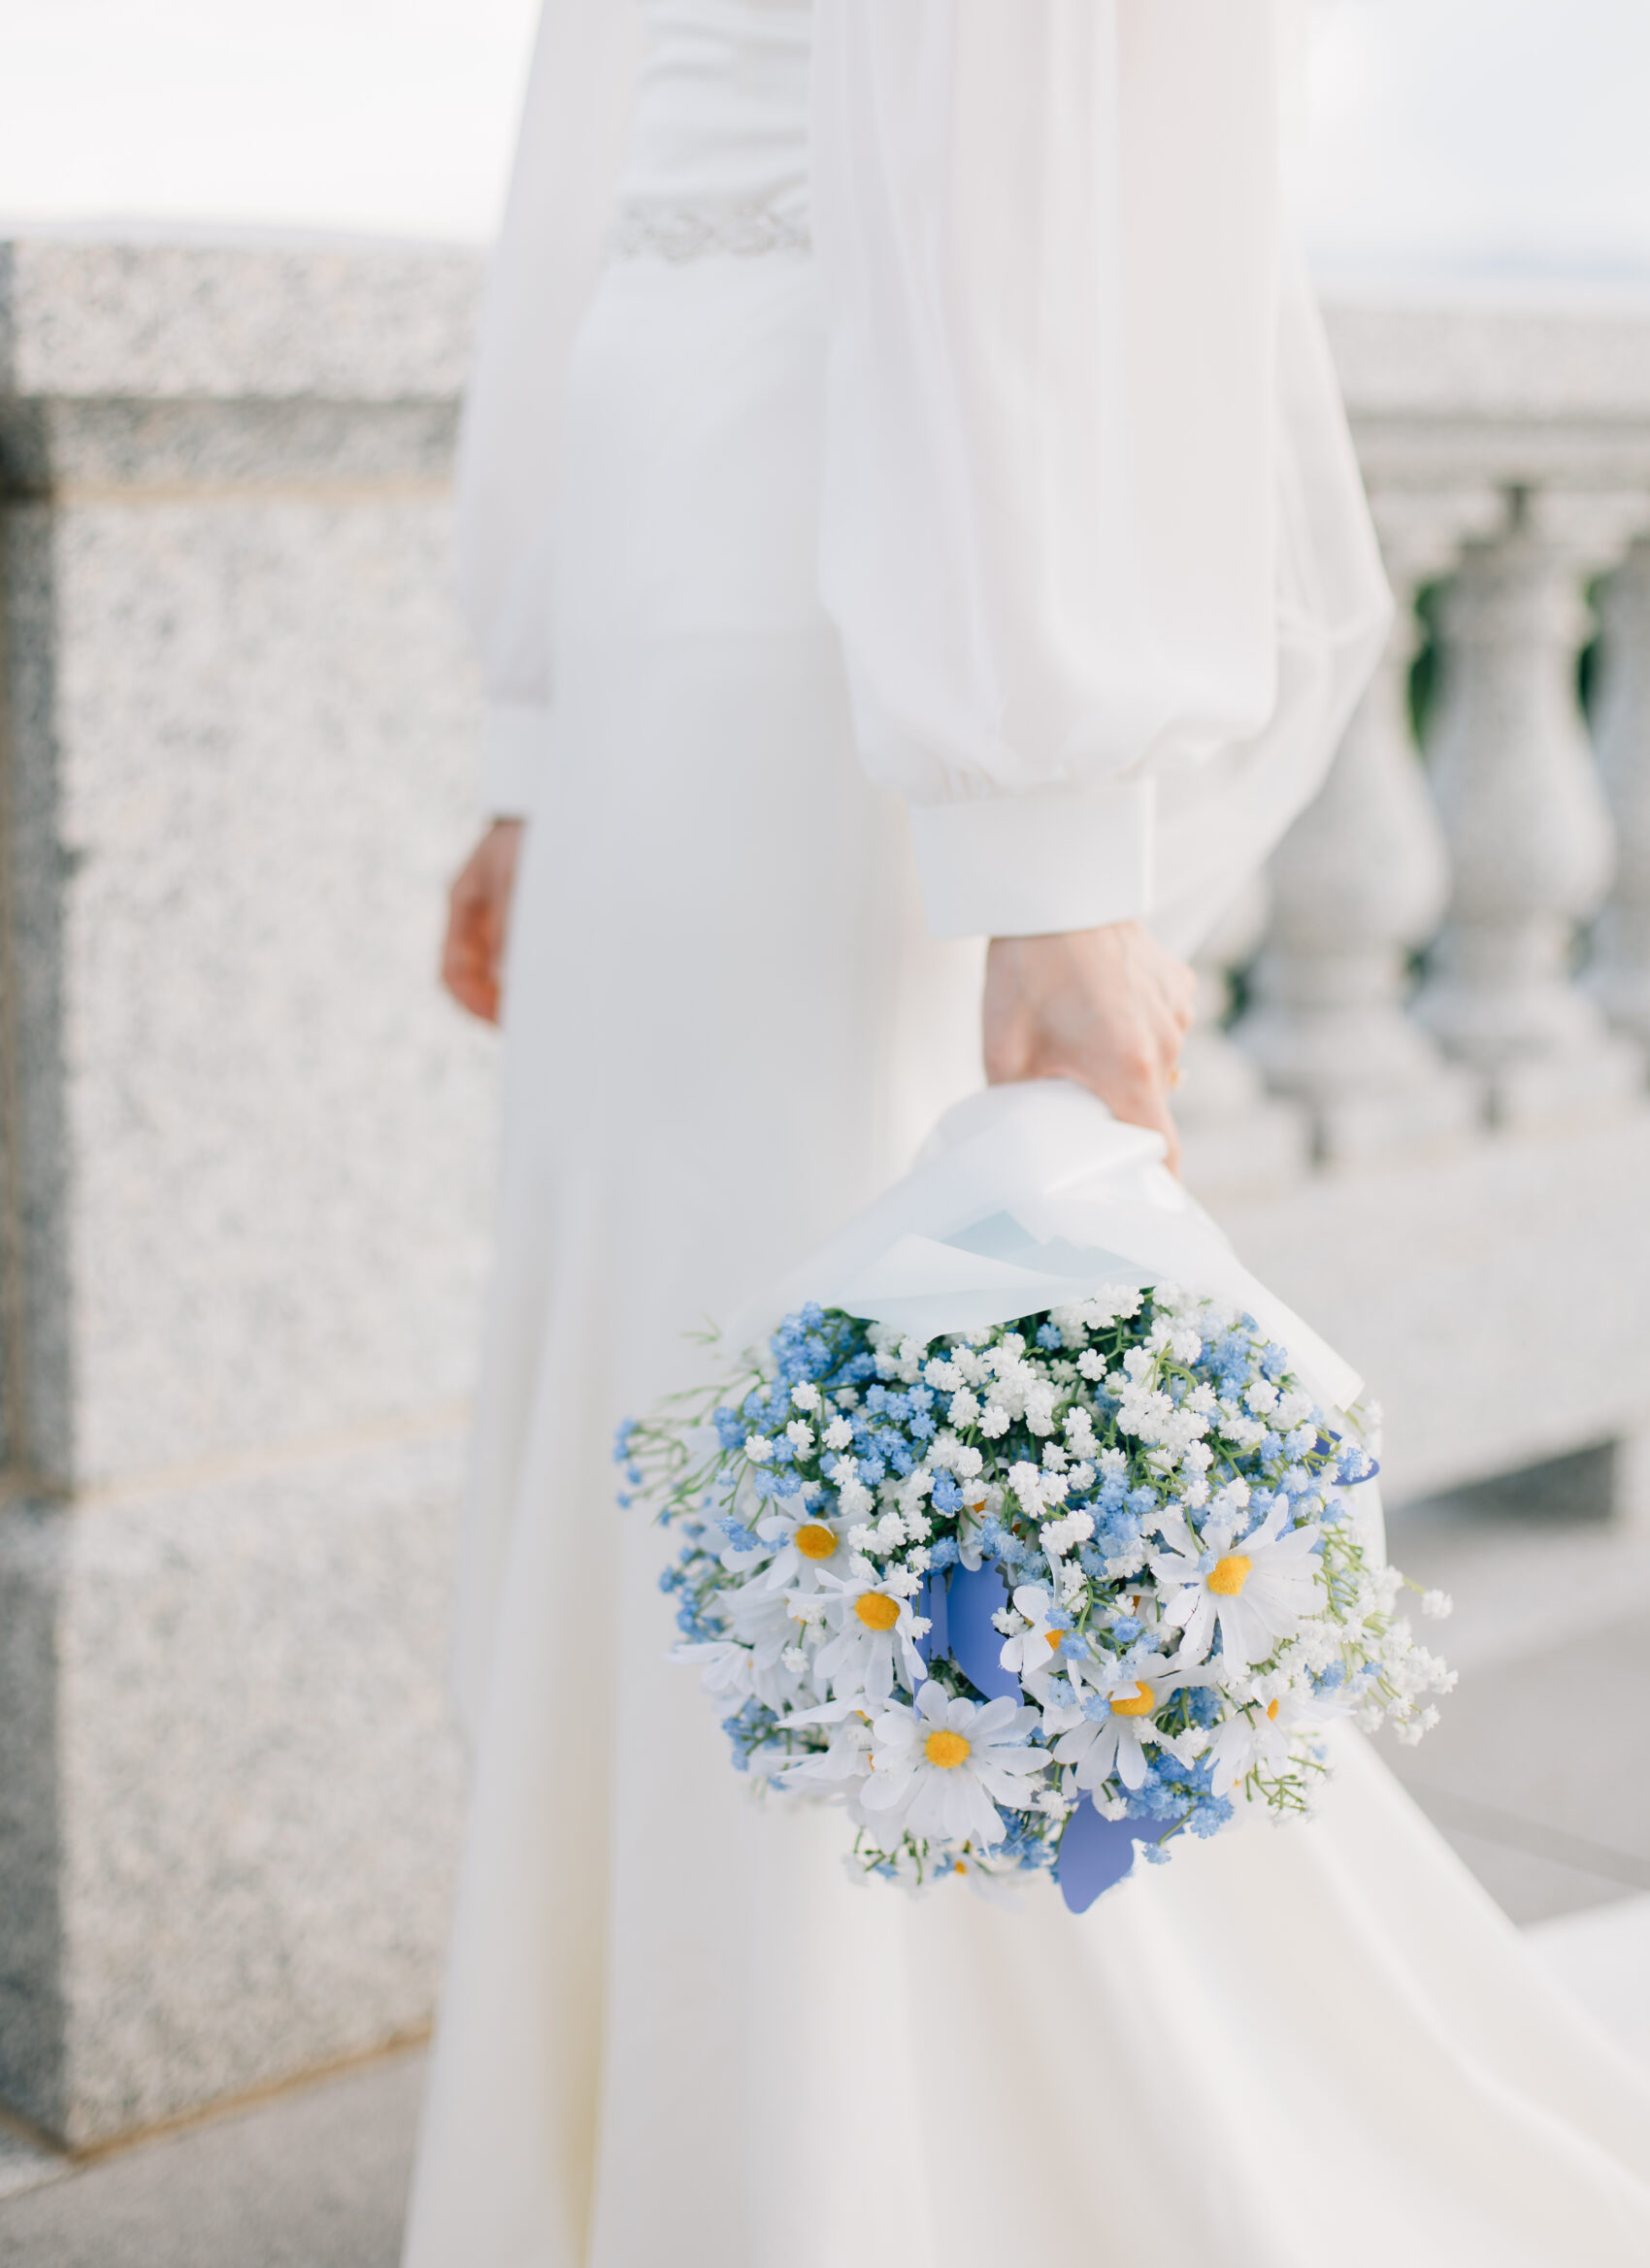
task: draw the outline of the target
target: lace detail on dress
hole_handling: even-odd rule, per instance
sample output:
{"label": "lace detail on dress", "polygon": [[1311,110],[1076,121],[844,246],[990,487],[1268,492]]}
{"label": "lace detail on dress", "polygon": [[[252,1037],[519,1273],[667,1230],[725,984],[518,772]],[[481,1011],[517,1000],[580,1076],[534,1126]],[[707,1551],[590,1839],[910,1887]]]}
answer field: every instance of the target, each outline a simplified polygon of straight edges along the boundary
{"label": "lace detail on dress", "polygon": [[719,254],[746,258],[776,254],[807,254],[811,247],[807,218],[765,204],[685,204],[635,201],[622,205],[609,243],[613,259],[658,258],[676,263]]}

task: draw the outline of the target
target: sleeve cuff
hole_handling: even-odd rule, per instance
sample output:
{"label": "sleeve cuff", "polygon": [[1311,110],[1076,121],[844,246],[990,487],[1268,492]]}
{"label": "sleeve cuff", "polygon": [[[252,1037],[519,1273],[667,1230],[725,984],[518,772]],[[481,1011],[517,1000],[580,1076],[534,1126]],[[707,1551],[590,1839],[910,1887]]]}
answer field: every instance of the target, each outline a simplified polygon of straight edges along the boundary
{"label": "sleeve cuff", "polygon": [[550,710],[538,705],[496,702],[488,705],[483,720],[480,792],[486,813],[494,818],[524,818],[531,813],[544,759]]}
{"label": "sleeve cuff", "polygon": [[938,937],[1048,935],[1142,917],[1149,909],[1155,790],[1150,780],[1083,790],[1040,792],[911,808],[914,846],[930,931]]}

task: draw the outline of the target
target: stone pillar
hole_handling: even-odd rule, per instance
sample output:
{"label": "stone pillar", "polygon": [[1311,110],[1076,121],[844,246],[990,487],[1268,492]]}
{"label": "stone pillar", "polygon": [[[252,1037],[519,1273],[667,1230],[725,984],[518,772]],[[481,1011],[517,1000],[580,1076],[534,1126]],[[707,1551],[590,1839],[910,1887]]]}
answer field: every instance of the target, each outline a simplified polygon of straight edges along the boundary
{"label": "stone pillar", "polygon": [[1600,776],[1616,826],[1616,872],[1612,891],[1596,927],[1587,985],[1613,1024],[1650,1049],[1650,541],[1636,543],[1606,586],[1600,610],[1602,633],[1600,678],[1595,706],[1595,740]]}
{"label": "stone pillar", "polygon": [[1288,1188],[1308,1166],[1307,1125],[1295,1105],[1268,1097],[1258,1070],[1224,1029],[1234,997],[1232,971],[1249,962],[1267,927],[1268,892],[1264,876],[1258,875],[1223,916],[1194,962],[1198,982],[1194,1022],[1181,1058],[1182,1083],[1173,1096],[1174,1116],[1183,1139],[1185,1179],[1200,1196],[1213,1200],[1257,1196]]}
{"label": "stone pillar", "polygon": [[1494,491],[1412,491],[1377,490],[1372,500],[1397,604],[1393,630],[1377,671],[1353,718],[1322,792],[1292,828],[1270,863],[1275,904],[1270,934],[1252,976],[1254,1000],[1238,1036],[1272,1087],[1309,1106],[1317,1155],[1332,1166],[1425,1151],[1464,1134],[1477,1114],[1476,1089],[1406,1013],[1410,952],[1427,941],[1443,912],[1449,886],[1448,854],[1415,749],[1409,715],[1409,671],[1420,638],[1414,610],[1417,592],[1452,565],[1464,538],[1496,525],[1504,509]]}
{"label": "stone pillar", "polygon": [[433,987],[443,882],[472,825],[475,697],[446,589],[448,458],[476,279],[463,257],[23,242],[0,248],[0,615],[7,644],[0,697],[0,1358],[7,1468],[0,1543],[0,2100],[73,2144],[92,2143],[418,2029],[430,2012],[457,1799],[457,1759],[444,1700],[447,1571],[485,1236],[490,1052]]}
{"label": "stone pillar", "polygon": [[1442,608],[1441,685],[1431,748],[1433,783],[1450,847],[1453,879],[1448,915],[1417,1010],[1449,1051],[1483,1075],[1494,1121],[1504,1126],[1554,1123],[1620,1107],[1640,1086],[1643,1066],[1635,1048],[1610,1035],[1599,1008],[1574,981],[1571,965],[1577,927],[1597,910],[1608,885],[1613,856],[1611,824],[1591,751],[1576,686],[1576,658],[1592,623],[1582,595],[1588,578],[1619,555],[1644,512],[1637,497],[1519,490],[1505,536],[1469,544]]}

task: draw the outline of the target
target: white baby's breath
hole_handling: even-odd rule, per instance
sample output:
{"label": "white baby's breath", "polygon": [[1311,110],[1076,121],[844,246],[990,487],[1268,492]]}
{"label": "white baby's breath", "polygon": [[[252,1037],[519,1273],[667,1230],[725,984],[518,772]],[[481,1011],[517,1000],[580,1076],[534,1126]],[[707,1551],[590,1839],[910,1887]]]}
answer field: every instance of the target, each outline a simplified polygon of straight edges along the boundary
{"label": "white baby's breath", "polygon": [[[1378,1524],[1355,1516],[1373,1423],[1321,1410],[1250,1320],[1182,1288],[1120,1286],[1016,1324],[919,1344],[899,1329],[815,1309],[789,1319],[728,1391],[729,1404],[620,1430],[628,1485],[657,1496],[682,1545],[664,1586],[676,1601],[679,1660],[695,1666],[753,1788],[775,1800],[837,1803],[857,1829],[853,1867],[910,1889],[957,1879],[989,1895],[1054,1864],[1074,1808],[1136,1821],[1147,1841],[1219,1831],[1246,1814],[1308,1815],[1325,1771],[1324,1728],[1339,1717],[1419,1740],[1454,1681],[1401,1613],[1404,1580],[1368,1550]],[[1447,1595],[1421,1593],[1422,1617],[1448,1614]]]}

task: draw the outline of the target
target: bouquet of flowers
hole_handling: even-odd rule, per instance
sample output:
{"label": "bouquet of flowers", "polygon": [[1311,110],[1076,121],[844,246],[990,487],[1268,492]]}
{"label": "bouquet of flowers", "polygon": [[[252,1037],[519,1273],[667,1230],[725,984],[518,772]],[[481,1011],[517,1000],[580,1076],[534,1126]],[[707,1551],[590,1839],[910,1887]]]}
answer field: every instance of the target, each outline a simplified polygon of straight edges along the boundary
{"label": "bouquet of flowers", "polygon": [[625,1476],[680,1539],[661,1581],[677,1604],[678,1660],[697,1666],[743,1770],[765,1793],[842,1806],[854,1829],[851,1869],[918,1889],[959,1875],[989,1895],[1042,1870],[1078,1912],[1131,1868],[1137,1842],[1162,1860],[1181,1834],[1213,1835],[1246,1814],[1305,1814],[1328,1768],[1322,1734],[1336,1717],[1417,1740],[1437,1715],[1423,1697],[1454,1682],[1396,1610],[1403,1579],[1386,1565],[1360,1428],[1301,1384],[1286,1349],[1238,1304],[1169,1283],[1116,1282],[984,1327],[928,1334],[813,1301],[799,1306],[736,1375],[619,1430]]}

